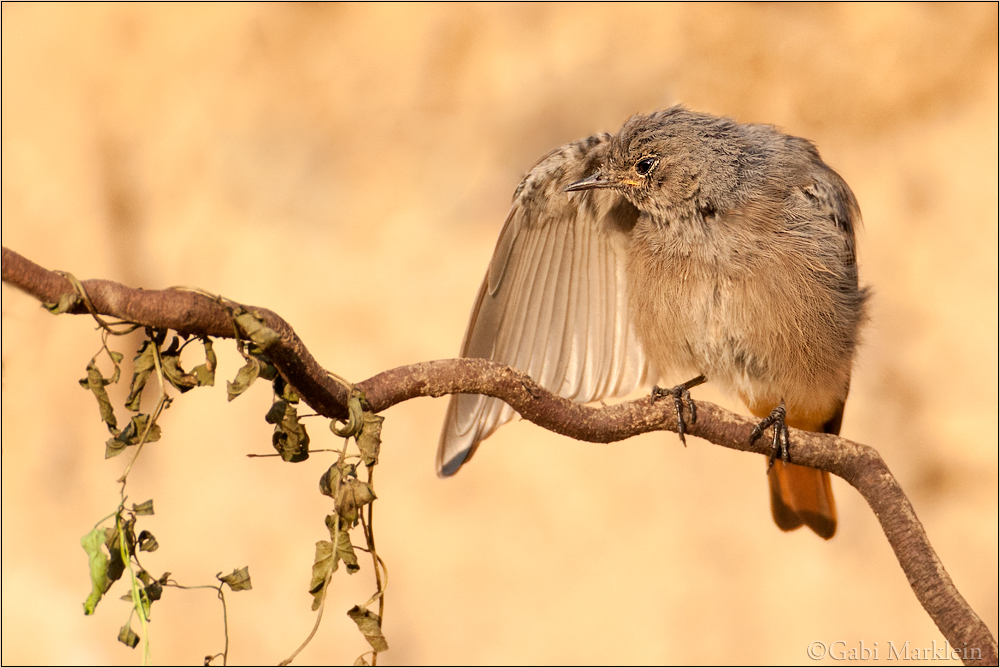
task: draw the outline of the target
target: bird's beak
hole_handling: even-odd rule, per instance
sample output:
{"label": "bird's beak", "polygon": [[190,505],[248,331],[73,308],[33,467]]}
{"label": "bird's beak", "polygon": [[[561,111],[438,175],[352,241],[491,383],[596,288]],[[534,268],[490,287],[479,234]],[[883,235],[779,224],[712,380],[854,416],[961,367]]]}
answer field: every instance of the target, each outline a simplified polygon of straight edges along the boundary
{"label": "bird's beak", "polygon": [[613,187],[615,183],[607,179],[601,170],[598,171],[586,178],[573,183],[566,187],[564,191],[571,192],[591,189],[608,188]]}

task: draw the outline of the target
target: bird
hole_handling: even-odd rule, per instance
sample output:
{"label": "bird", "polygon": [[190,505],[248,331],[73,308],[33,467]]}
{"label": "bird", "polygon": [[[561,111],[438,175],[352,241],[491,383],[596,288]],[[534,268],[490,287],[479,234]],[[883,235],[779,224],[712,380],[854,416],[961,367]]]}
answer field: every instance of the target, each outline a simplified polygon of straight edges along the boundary
{"label": "bird", "polygon": [[[751,438],[774,429],[767,471],[772,518],[779,528],[788,532],[804,525],[827,540],[836,533],[837,517],[829,473],[791,463],[787,427],[839,434],[870,290],[859,285],[855,242],[862,218],[856,198],[844,179],[823,161],[814,143],[765,124],[745,123],[677,106],[628,118],[616,134],[599,134],[566,144],[543,157],[520,182],[475,303],[460,356],[490,359],[527,372],[543,388],[583,404],[621,396],[664,378],[692,378],[665,391],[655,386],[653,396],[672,395],[677,403],[680,435],[684,439],[683,405],[695,420],[689,390],[706,380],[739,397],[753,415],[761,419]],[[436,461],[440,477],[452,476],[472,457],[481,442],[516,414],[501,399],[458,393],[450,398]]]}

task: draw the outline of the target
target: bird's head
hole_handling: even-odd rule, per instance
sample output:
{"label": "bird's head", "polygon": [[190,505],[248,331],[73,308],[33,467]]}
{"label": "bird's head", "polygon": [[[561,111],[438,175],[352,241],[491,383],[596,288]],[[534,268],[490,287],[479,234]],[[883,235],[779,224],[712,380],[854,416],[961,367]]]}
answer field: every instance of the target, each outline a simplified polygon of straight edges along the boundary
{"label": "bird's head", "polygon": [[678,106],[651,114],[632,116],[611,140],[606,160],[593,174],[568,186],[566,190],[571,192],[602,188],[616,190],[639,209],[654,215],[665,216],[675,209],[707,195],[702,190],[706,173],[720,166],[720,157],[717,153],[717,138],[734,125],[731,121],[689,111]]}

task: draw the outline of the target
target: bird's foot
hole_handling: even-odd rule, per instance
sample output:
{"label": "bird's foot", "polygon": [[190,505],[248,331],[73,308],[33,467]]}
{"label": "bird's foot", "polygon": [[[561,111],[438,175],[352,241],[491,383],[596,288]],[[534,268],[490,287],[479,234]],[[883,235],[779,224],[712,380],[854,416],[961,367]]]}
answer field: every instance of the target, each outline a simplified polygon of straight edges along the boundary
{"label": "bird's foot", "polygon": [[753,443],[762,436],[765,430],[773,425],[773,438],[768,463],[769,472],[774,463],[779,457],[785,462],[790,462],[788,426],[785,424],[786,410],[783,400],[767,417],[755,426],[750,436],[750,443]]}
{"label": "bird's foot", "polygon": [[703,374],[695,378],[669,389],[665,389],[654,385],[650,399],[651,403],[662,397],[673,396],[678,422],[678,434],[682,443],[686,448],[686,425],[683,415],[683,408],[686,403],[690,416],[690,423],[694,424],[697,419],[696,406],[690,395],[690,389],[706,382],[706,378]]}

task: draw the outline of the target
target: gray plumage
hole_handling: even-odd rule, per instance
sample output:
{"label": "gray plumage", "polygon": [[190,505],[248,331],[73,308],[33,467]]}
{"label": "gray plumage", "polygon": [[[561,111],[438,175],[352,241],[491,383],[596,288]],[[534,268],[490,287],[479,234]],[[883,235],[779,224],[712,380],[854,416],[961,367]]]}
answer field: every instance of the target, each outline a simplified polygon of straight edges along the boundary
{"label": "gray plumage", "polygon": [[[852,192],[807,140],[786,135],[771,126],[744,124],[677,107],[628,119],[616,136],[599,135],[563,146],[542,159],[521,182],[472,314],[461,356],[489,358],[526,371],[542,386],[565,397],[584,402],[620,396],[664,374],[676,383],[699,374],[738,394],[755,414],[764,415],[784,400],[792,426],[822,424],[840,415],[847,395],[854,352],[865,313],[866,290],[859,289],[854,243],[861,216]],[[497,399],[458,394],[451,399],[438,454],[439,475],[452,475],[474,452],[480,441],[513,417],[513,411]]]}

